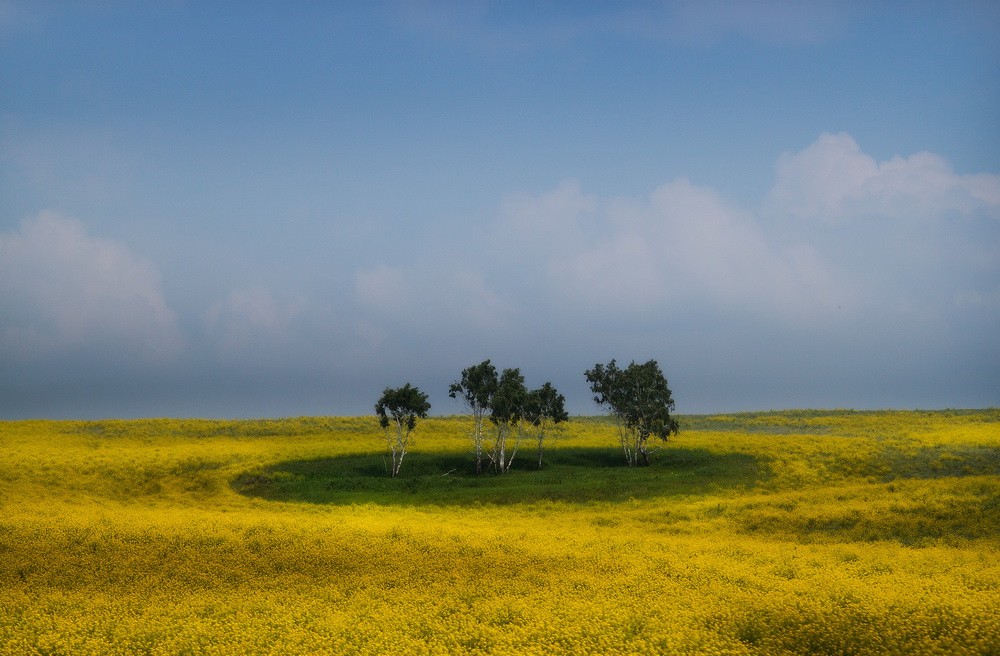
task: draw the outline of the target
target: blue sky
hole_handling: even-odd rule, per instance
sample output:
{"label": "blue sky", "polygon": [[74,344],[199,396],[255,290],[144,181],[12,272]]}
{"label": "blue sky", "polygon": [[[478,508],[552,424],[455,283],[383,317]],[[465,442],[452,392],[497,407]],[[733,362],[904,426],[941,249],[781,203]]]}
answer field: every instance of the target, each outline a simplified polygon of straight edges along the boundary
{"label": "blue sky", "polygon": [[551,380],[578,414],[595,412],[582,372],[597,362],[657,359],[671,383],[680,413],[801,407],[920,408],[997,406],[1000,401],[1000,15],[997,3],[663,2],[28,2],[0,0],[0,417],[267,416],[368,413],[383,388],[410,382],[430,393],[435,414],[463,410],[445,391],[464,367],[490,357],[500,367],[521,367],[530,386]]}

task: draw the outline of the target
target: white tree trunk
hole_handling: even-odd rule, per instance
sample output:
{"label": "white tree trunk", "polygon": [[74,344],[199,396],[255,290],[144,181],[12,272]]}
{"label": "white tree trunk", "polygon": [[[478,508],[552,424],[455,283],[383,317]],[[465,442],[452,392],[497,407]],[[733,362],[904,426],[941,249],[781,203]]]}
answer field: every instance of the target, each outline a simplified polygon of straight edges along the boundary
{"label": "white tree trunk", "polygon": [[474,429],[472,437],[474,448],[477,475],[482,473],[482,465],[484,450],[484,440],[483,425],[485,408],[473,408]]}
{"label": "white tree trunk", "polygon": [[409,431],[406,431],[403,422],[398,417],[395,421],[395,436],[387,431],[386,437],[391,455],[391,477],[396,477],[400,471],[402,461],[407,451],[409,435]]}

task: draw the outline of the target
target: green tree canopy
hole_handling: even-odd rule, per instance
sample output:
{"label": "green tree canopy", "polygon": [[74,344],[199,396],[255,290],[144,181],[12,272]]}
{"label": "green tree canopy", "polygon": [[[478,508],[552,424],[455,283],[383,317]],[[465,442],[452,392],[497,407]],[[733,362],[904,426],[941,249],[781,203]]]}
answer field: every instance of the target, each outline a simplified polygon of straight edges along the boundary
{"label": "green tree canopy", "polygon": [[618,367],[613,358],[607,365],[597,364],[585,374],[598,405],[609,409],[618,424],[620,439],[629,465],[648,465],[648,440],[651,435],[666,441],[671,435],[679,432],[678,422],[671,414],[675,406],[667,381],[655,359],[642,364],[632,362],[625,370]]}
{"label": "green tree canopy", "polygon": [[[431,406],[428,400],[428,396],[408,383],[399,388],[385,388],[375,407],[376,414],[379,418],[380,425],[386,432],[387,446],[391,454],[392,464],[390,472],[393,477],[397,476],[408,448],[410,435],[415,428],[418,418],[426,418]],[[391,424],[395,426],[395,431],[388,431]]]}
{"label": "green tree canopy", "polygon": [[539,388],[528,393],[525,403],[525,419],[531,423],[537,430],[538,449],[538,467],[542,468],[544,440],[549,424],[555,424],[568,420],[569,416],[565,408],[565,397],[556,390],[550,382],[546,382]]}
{"label": "green tree canopy", "polygon": [[[528,395],[523,376],[518,368],[503,370],[498,380],[497,386],[490,405],[490,420],[496,428],[496,435],[492,450],[488,453],[496,473],[507,473],[511,467],[523,434],[522,423],[525,413],[525,406]],[[513,435],[513,443],[509,438]]]}
{"label": "green tree canopy", "polygon": [[499,383],[496,370],[489,359],[479,364],[468,367],[461,372],[461,379],[451,384],[449,388],[449,397],[463,399],[473,418],[473,426],[472,437],[477,475],[481,473],[484,454],[484,421],[490,408]]}

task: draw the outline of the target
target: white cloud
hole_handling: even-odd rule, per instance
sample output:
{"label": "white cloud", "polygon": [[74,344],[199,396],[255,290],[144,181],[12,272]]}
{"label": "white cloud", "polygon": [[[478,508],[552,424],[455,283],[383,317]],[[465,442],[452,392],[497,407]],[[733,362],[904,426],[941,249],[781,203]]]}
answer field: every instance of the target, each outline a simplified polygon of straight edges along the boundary
{"label": "white cloud", "polygon": [[[727,205],[714,190],[679,179],[656,188],[645,200],[621,199],[600,200],[582,193],[578,185],[567,183],[531,202],[523,198],[507,203],[502,230],[511,240],[534,244],[536,256],[546,258],[545,272],[558,297],[571,299],[577,306],[594,309],[634,312],[661,311],[670,304],[703,304],[806,320],[849,303],[849,297],[810,245],[798,244],[783,249],[771,244],[753,214]],[[542,219],[547,207],[552,209],[554,218]],[[539,223],[558,229],[539,230]]]}
{"label": "white cloud", "polygon": [[584,231],[584,221],[592,221],[598,206],[597,196],[583,193],[579,182],[575,180],[564,180],[552,191],[536,196],[525,194],[514,194],[503,200],[501,222],[513,246],[531,249],[536,244],[543,244],[546,248],[557,241],[565,247],[573,247]]}
{"label": "white cloud", "polygon": [[355,294],[363,307],[374,315],[363,323],[366,333],[380,335],[385,339],[384,326],[439,326],[448,325],[456,329],[471,328],[481,331],[502,331],[509,326],[518,313],[516,305],[490,289],[481,272],[457,266],[453,269],[405,269],[383,265],[370,269],[359,270],[355,276]]}
{"label": "white cloud", "polygon": [[146,361],[160,361],[177,355],[182,347],[174,316],[161,293],[159,274],[150,263],[134,255],[121,243],[88,235],[81,221],[45,212],[22,222],[19,231],[0,235],[0,338],[4,352],[24,356],[80,350],[99,344],[112,348],[118,356]]}
{"label": "white cloud", "polygon": [[205,322],[209,333],[219,351],[225,354],[244,355],[249,352],[260,353],[264,350],[270,351],[277,347],[287,346],[292,340],[292,329],[294,320],[305,312],[307,304],[302,298],[278,299],[264,286],[233,290],[225,299],[212,304],[205,316]]}
{"label": "white cloud", "polygon": [[371,269],[358,271],[355,276],[355,291],[358,298],[364,306],[377,311],[382,314],[409,313],[415,309],[419,300],[414,294],[415,290],[402,270],[398,268],[382,265]]}
{"label": "white cloud", "polygon": [[[942,156],[926,152],[877,163],[847,134],[824,134],[801,152],[779,157],[775,184],[762,212],[733,206],[716,191],[681,178],[657,187],[645,198],[603,198],[588,194],[575,182],[567,180],[545,194],[513,196],[504,202],[495,238],[515,266],[489,262],[509,274],[498,279],[514,288],[532,286],[544,302],[585,316],[616,312],[623,320],[686,315],[706,309],[721,317],[752,317],[775,327],[889,323],[918,315],[934,325],[944,325],[952,305],[990,307],[997,271],[997,222],[1000,217],[1000,176],[987,173],[959,175]],[[781,221],[778,217],[816,220]]]}
{"label": "white cloud", "polygon": [[775,226],[810,240],[826,260],[838,268],[838,277],[850,283],[870,319],[880,318],[887,325],[892,322],[921,323],[944,331],[952,307],[990,307],[998,269],[1000,246],[996,240],[1000,213],[1000,174],[958,175],[942,156],[924,151],[879,162],[863,150],[849,134],[824,134],[800,152],[782,154],[777,163],[775,184],[762,210]]}
{"label": "white cloud", "polygon": [[1000,218],[1000,174],[957,175],[948,162],[937,154],[921,152],[905,158],[898,156],[880,163],[864,152],[849,134],[825,134],[799,153],[781,155],[776,166],[776,182],[767,203],[767,212],[836,221],[861,215],[873,215],[894,218],[940,218],[958,214],[967,216],[979,214]]}

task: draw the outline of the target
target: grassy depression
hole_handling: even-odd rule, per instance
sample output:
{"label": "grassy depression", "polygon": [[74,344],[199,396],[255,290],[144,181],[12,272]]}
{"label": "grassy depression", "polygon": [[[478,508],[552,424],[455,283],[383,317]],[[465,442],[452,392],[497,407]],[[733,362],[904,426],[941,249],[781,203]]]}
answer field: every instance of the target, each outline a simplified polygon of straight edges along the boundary
{"label": "grassy depression", "polygon": [[565,447],[560,449],[540,469],[537,462],[524,457],[505,475],[476,475],[473,461],[467,451],[408,455],[398,478],[388,478],[383,456],[370,454],[355,454],[336,457],[283,462],[260,471],[241,475],[233,483],[234,489],[243,494],[271,500],[342,504],[376,503],[386,505],[451,505],[464,507],[488,504],[526,504],[548,501],[572,503],[618,502],[674,495],[696,495],[729,487],[754,485],[767,471],[752,455],[737,453],[716,453],[706,449],[674,448],[663,451],[651,468],[632,468],[625,466],[621,452],[612,448]]}

